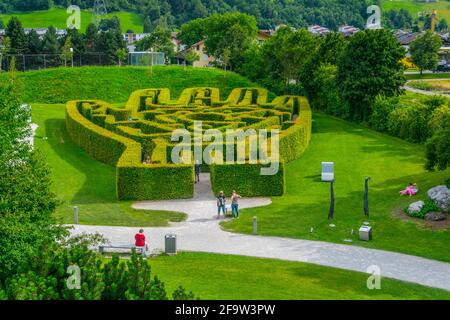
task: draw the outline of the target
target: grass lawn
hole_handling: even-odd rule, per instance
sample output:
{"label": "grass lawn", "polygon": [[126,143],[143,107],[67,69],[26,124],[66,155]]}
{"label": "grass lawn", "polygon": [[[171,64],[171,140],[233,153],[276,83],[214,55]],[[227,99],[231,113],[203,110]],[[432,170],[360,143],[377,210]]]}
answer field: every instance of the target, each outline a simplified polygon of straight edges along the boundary
{"label": "grass lawn", "polygon": [[411,80],[430,79],[450,79],[450,73],[446,72],[444,73],[439,73],[421,74],[423,75],[417,74],[406,74],[405,76],[407,80]]}
{"label": "grass lawn", "polygon": [[[424,226],[423,221],[412,219],[406,220],[398,215],[410,202],[425,199],[425,193],[429,188],[443,183],[450,176],[450,171],[428,173],[424,169],[424,148],[326,115],[315,113],[311,145],[302,158],[287,165],[287,191],[284,197],[275,197],[270,207],[244,210],[241,219],[224,224],[225,229],[246,233],[252,233],[251,218],[258,215],[258,228],[261,235],[279,236],[344,243],[344,239],[351,239],[354,245],[391,250],[450,262],[450,254],[444,249],[450,245],[450,230],[432,230]],[[138,226],[165,225],[168,220],[175,221],[184,218],[179,214],[130,210],[130,202],[117,202],[115,192],[115,172],[113,168],[93,160],[71,142],[65,129],[63,104],[49,105],[39,101],[64,102],[70,99],[96,98],[119,104],[125,102],[132,90],[149,87],[170,87],[175,97],[185,88],[191,86],[218,86],[226,96],[233,87],[254,85],[234,73],[224,74],[222,70],[173,67],[155,68],[152,77],[145,68],[94,68],[56,69],[37,72],[18,73],[24,85],[25,100],[37,102],[33,105],[33,118],[40,126],[36,143],[45,156],[53,171],[54,191],[63,202],[57,211],[58,217],[62,217],[64,222],[72,222],[72,205],[80,206],[80,223],[89,224]],[[330,228],[327,218],[329,201],[329,185],[320,182],[320,166],[322,161],[334,161],[336,165],[336,197],[335,228]],[[357,241],[357,230],[365,219],[362,206],[364,179],[367,175],[371,176],[370,193],[371,222],[374,228],[374,239],[370,242]],[[410,182],[417,182],[422,192],[412,199],[399,197],[398,191]]]}
{"label": "grass lawn", "polygon": [[[176,66],[154,66],[152,74],[149,68],[139,67],[93,67],[48,69],[40,71],[18,72],[17,75],[24,87],[24,101],[28,103],[37,103],[52,104],[65,103],[70,100],[87,99],[98,99],[113,103],[122,103],[128,100],[130,94],[136,90],[146,88],[170,88],[172,96],[178,97],[182,90],[186,88],[200,86],[208,86],[220,88],[222,97],[226,97],[233,88],[242,87],[256,86],[247,79],[232,72],[225,72],[219,69],[182,67]],[[0,83],[8,76],[0,73]]]}
{"label": "grass lawn", "polygon": [[33,121],[39,125],[35,141],[37,150],[41,151],[51,168],[53,181],[53,190],[61,202],[56,211],[56,217],[61,219],[63,223],[73,223],[73,206],[79,206],[79,223],[83,224],[98,225],[128,226],[133,227],[164,226],[168,225],[168,221],[181,221],[186,218],[186,214],[173,212],[136,210],[131,208],[131,202],[118,202],[115,193],[115,168],[101,163],[92,159],[81,149],[71,141],[65,126],[65,105],[55,105],[33,104],[32,108],[33,112]]}
{"label": "grass lawn", "polygon": [[450,79],[448,80],[440,80],[418,81],[410,81],[408,84],[410,87],[422,90],[430,91],[434,92],[438,94],[448,94],[450,91]]}
{"label": "grass lawn", "polygon": [[382,0],[382,9],[385,11],[393,9],[399,10],[400,9],[405,9],[410,12],[413,18],[417,18],[419,12],[423,12],[424,16],[427,11],[431,13],[435,8],[437,11],[437,17],[438,21],[443,18],[450,22],[450,6],[448,1],[444,1],[425,3],[425,1],[420,2],[416,0]]}
{"label": "grass lawn", "polygon": [[[333,117],[315,113],[314,117],[312,142],[303,157],[287,165],[287,191],[284,197],[273,197],[273,204],[267,207],[242,210],[242,218],[223,224],[225,229],[243,233],[252,233],[252,216],[258,216],[258,231],[260,235],[277,236],[344,243],[344,239],[352,239],[354,244],[366,247],[391,250],[450,262],[450,254],[445,248],[450,247],[450,230],[434,230],[424,227],[422,220],[404,220],[399,217],[400,212],[411,202],[425,199],[427,190],[433,186],[440,185],[450,176],[450,170],[442,172],[428,172],[423,168],[424,160],[424,146],[409,143]],[[337,227],[331,228],[327,219],[329,207],[329,184],[320,182],[321,161],[335,161],[335,217],[333,222]],[[358,241],[358,229],[366,219],[363,213],[363,201],[364,179],[367,175],[371,177],[369,196],[369,201],[374,238],[371,242]],[[410,182],[417,182],[421,191],[415,198],[401,197],[398,192]],[[311,234],[311,227],[315,228]]]}
{"label": "grass lawn", "polygon": [[[25,12],[21,12],[4,14],[0,14],[0,17],[6,25],[11,17],[14,16],[18,17],[24,28],[45,28],[51,25],[59,29],[67,29],[67,20],[70,15],[66,12],[66,8],[54,7],[48,10]],[[111,18],[116,15],[119,18],[123,33],[130,29],[137,33],[143,33],[143,18],[137,13],[121,11],[122,12],[110,12],[105,18]],[[81,31],[85,31],[87,26],[94,21],[93,18],[92,12],[88,10],[81,10]]]}
{"label": "grass lawn", "polygon": [[306,299],[450,299],[450,292],[395,280],[382,278],[380,290],[367,290],[367,274],[297,262],[237,256],[186,252],[173,256],[162,256],[150,259],[153,273],[165,282],[167,292],[172,293],[180,284],[202,299],[228,299],[232,300],[249,299],[253,300],[260,299],[276,300],[281,299],[289,300]]}

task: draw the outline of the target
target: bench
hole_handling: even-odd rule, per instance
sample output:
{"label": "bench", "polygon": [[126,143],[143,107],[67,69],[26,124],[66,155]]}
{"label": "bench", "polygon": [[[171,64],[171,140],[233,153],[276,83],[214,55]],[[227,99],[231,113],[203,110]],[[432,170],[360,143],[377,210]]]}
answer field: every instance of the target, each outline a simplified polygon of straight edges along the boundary
{"label": "bench", "polygon": [[[130,250],[131,253],[133,249],[136,249],[136,246],[132,245],[126,246],[111,246],[101,245],[103,246],[99,246],[99,253],[103,254],[105,251],[105,249],[115,249]],[[139,250],[136,250],[136,253],[139,253]]]}

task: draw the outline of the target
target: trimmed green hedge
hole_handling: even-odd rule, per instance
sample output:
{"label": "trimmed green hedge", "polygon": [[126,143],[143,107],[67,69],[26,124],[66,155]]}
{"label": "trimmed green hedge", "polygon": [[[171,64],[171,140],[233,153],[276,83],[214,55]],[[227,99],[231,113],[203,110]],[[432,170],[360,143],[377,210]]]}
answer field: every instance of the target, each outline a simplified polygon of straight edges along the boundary
{"label": "trimmed green hedge", "polygon": [[128,166],[124,167],[120,166],[117,169],[117,188],[118,198],[122,200],[152,200],[192,198],[194,191],[194,169],[192,165],[157,165],[149,166],[141,165],[139,166]]}
{"label": "trimmed green hedge", "polygon": [[261,175],[261,167],[268,167],[268,165],[255,164],[234,164],[212,165],[210,167],[212,188],[215,195],[221,191],[224,191],[228,196],[234,189],[239,194],[246,197],[269,196],[280,196],[284,194],[285,190],[285,172],[284,163],[280,162],[279,165],[279,169],[277,174],[269,176],[267,175]]}
{"label": "trimmed green hedge", "polygon": [[[117,180],[116,184],[117,196],[119,200],[171,199],[184,198],[189,198],[193,196],[194,169],[192,165],[186,166],[162,165],[142,165],[141,160],[141,144],[100,127],[87,119],[79,111],[83,102],[72,101],[67,104],[66,111],[66,121],[67,129],[72,139],[90,155],[97,160],[117,167],[116,172]],[[163,180],[166,184],[162,185]]]}
{"label": "trimmed green hedge", "polygon": [[[144,89],[132,93],[125,108],[114,108],[101,101],[72,101],[67,104],[67,128],[74,141],[94,158],[117,168],[117,196],[122,200],[168,199],[193,197],[194,188],[194,165],[177,165],[170,162],[170,154],[175,145],[169,140],[174,129],[186,129],[192,133],[194,121],[203,120],[203,131],[214,128],[222,132],[226,144],[226,129],[280,129],[280,169],[274,176],[261,176],[261,164],[242,164],[202,165],[202,171],[210,171],[214,192],[222,190],[229,192],[234,189],[245,196],[278,196],[284,194],[284,163],[294,160],[301,156],[309,144],[311,133],[311,112],[308,102],[304,97],[292,96],[277,97],[271,103],[267,102],[267,90],[256,88],[239,88],[233,90],[227,100],[220,101],[219,90],[214,88],[186,88],[178,100],[171,100],[169,89]],[[151,157],[152,165],[141,164],[142,151]],[[203,142],[202,149],[209,146],[210,142]],[[245,158],[248,159],[248,147]],[[269,131],[269,141],[272,136]],[[195,147],[192,142],[191,150]]]}

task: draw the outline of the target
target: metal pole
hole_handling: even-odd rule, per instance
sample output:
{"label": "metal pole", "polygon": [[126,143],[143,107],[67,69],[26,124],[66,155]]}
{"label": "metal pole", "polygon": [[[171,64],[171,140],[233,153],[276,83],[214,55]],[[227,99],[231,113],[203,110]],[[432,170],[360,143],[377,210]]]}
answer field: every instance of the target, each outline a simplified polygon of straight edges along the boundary
{"label": "metal pole", "polygon": [[78,224],[78,207],[76,206],[74,206],[74,224]]}
{"label": "metal pole", "polygon": [[253,235],[257,235],[257,218],[255,215],[253,218]]}

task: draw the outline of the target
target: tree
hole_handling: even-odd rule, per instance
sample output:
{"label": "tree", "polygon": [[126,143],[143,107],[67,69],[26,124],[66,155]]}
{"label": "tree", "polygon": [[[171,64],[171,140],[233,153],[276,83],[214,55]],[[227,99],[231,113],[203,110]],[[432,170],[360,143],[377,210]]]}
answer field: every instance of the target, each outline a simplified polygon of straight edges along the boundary
{"label": "tree", "polygon": [[50,190],[50,180],[47,167],[43,162],[41,156],[30,148],[26,138],[30,136],[29,122],[31,117],[29,108],[20,104],[20,84],[14,75],[14,58],[11,64],[10,79],[0,87],[0,287],[4,280],[14,274],[24,271],[34,258],[41,256],[40,246],[58,239],[64,234],[63,229],[56,226],[52,215],[57,203],[55,197]]}
{"label": "tree", "polygon": [[143,32],[146,33],[150,33],[153,29],[152,23],[150,17],[148,16],[146,16],[144,20],[143,28]]}
{"label": "tree", "polygon": [[413,63],[420,69],[421,75],[424,70],[432,70],[436,69],[439,61],[439,57],[438,52],[442,45],[442,41],[440,37],[429,30],[426,33],[418,37],[415,41],[411,43],[410,48],[410,52],[412,57]]}
{"label": "tree", "polygon": [[84,41],[87,52],[94,52],[96,51],[97,43],[99,37],[98,33],[98,29],[96,25],[92,23],[87,26],[86,31],[84,35]]}
{"label": "tree", "polygon": [[52,26],[50,26],[47,30],[42,41],[42,50],[44,53],[53,54],[58,54],[59,52],[60,47],[56,34],[56,29]]}
{"label": "tree", "polygon": [[3,61],[4,57],[9,54],[11,45],[11,42],[8,36],[3,39],[3,45],[4,46],[0,47],[0,72],[2,71]]}
{"label": "tree", "polygon": [[[344,52],[348,42],[341,34],[332,32],[328,34],[320,44],[317,50],[309,58],[300,72],[300,80],[312,107],[319,110],[329,111],[335,115],[344,115],[346,110],[340,110],[342,113],[338,114],[339,108],[344,107],[338,101],[338,91],[336,79],[337,73],[337,66]],[[330,108],[333,108],[333,112],[331,112]]]}
{"label": "tree", "polygon": [[146,51],[152,48],[155,52],[164,52],[167,59],[169,59],[174,56],[174,44],[172,43],[171,30],[157,26],[156,29],[147,36],[141,40],[135,43],[137,50],[142,51]]}
{"label": "tree", "polygon": [[70,35],[67,37],[66,38],[64,44],[62,48],[62,58],[64,61],[64,66],[67,67],[67,61],[71,61],[73,58],[73,46]]}
{"label": "tree", "polygon": [[447,31],[448,29],[448,24],[446,19],[444,18],[442,18],[439,22],[437,26],[437,30],[441,32]]}
{"label": "tree", "polygon": [[400,61],[405,55],[405,51],[389,31],[383,30],[368,30],[358,33],[351,38],[343,54],[338,66],[338,74],[337,79],[339,86],[340,95],[343,101],[348,104],[350,117],[356,121],[368,121],[372,111],[372,107],[376,96],[381,95],[388,97],[399,95],[402,91],[401,86],[406,82],[403,73],[404,68]]}
{"label": "tree", "polygon": [[21,54],[25,53],[27,45],[26,38],[23,28],[21,23],[17,17],[12,17],[9,21],[6,28],[5,32],[5,36],[10,39],[10,54]]}
{"label": "tree", "polygon": [[195,19],[181,26],[181,30],[177,36],[178,39],[182,41],[183,44],[189,47],[198,42],[204,39],[206,35],[205,32],[205,19]]}
{"label": "tree", "polygon": [[267,84],[278,93],[284,92],[292,87],[294,90],[300,79],[300,71],[304,68],[306,63],[315,51],[321,40],[319,37],[315,37],[306,30],[302,29],[295,31],[288,27],[283,27],[278,30],[276,34],[266,41],[261,48],[263,65],[265,69],[263,74],[266,74],[266,80],[262,83]]}
{"label": "tree", "polygon": [[426,169],[431,171],[436,168],[439,170],[443,170],[447,169],[450,165],[450,117],[444,118],[441,126],[430,139],[426,142],[426,156],[427,160],[425,166]]}
{"label": "tree", "polygon": [[35,30],[32,30],[28,33],[27,38],[27,53],[32,54],[37,54],[41,52],[42,48],[42,44],[40,39],[39,36]]}
{"label": "tree", "polygon": [[228,14],[221,15],[215,14],[205,19],[205,45],[207,53],[220,61],[224,62],[224,55],[229,53],[230,59],[230,68],[233,69],[237,68],[243,63],[242,52],[248,49],[255,40],[257,33],[257,26],[255,17],[240,13],[226,13]]}
{"label": "tree", "polygon": [[195,52],[190,50],[185,50],[180,53],[180,54],[184,61],[184,65],[186,70],[186,65],[192,65],[194,62],[199,60],[200,59],[199,55]]}
{"label": "tree", "polygon": [[127,56],[127,52],[125,48],[119,48],[117,51],[117,55],[120,68],[121,67],[123,62],[125,61]]}

